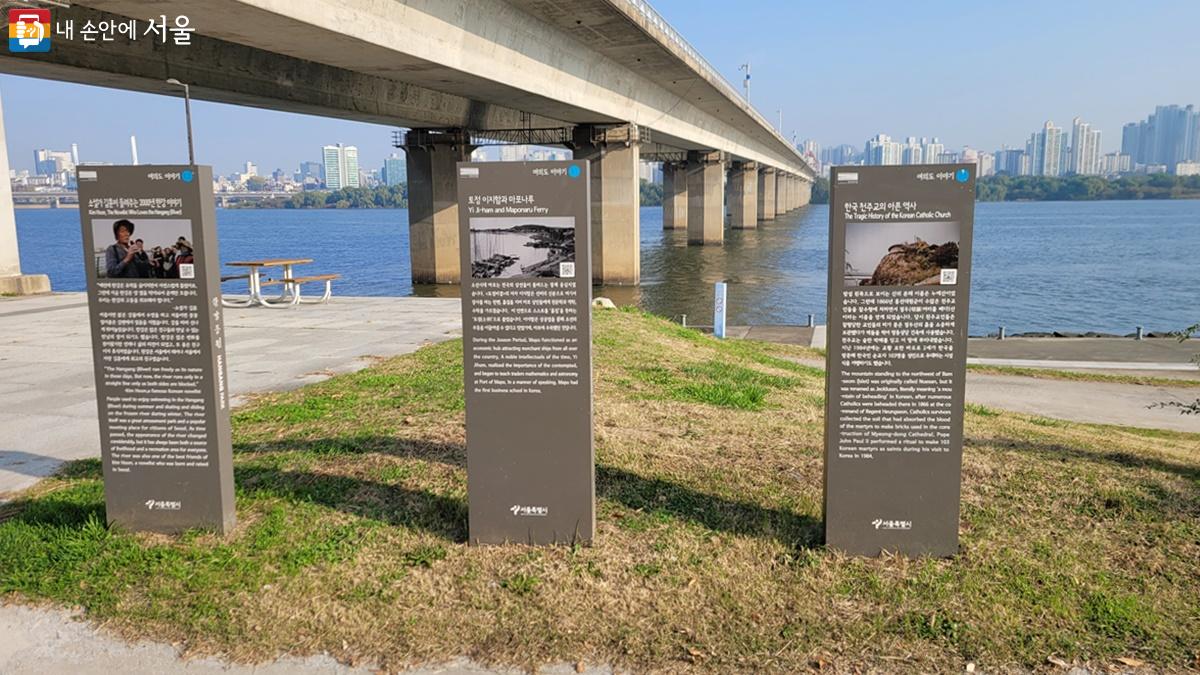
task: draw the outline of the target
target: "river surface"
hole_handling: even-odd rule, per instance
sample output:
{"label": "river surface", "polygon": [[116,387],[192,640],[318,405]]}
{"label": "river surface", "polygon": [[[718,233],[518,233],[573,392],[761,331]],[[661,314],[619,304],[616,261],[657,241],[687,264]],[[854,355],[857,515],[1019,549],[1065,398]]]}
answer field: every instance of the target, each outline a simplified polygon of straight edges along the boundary
{"label": "river surface", "polygon": [[[1200,201],[985,203],[977,204],[970,332],[984,335],[1003,325],[1010,331],[1099,331],[1126,334],[1139,324],[1150,330],[1175,330],[1200,320]],[[693,324],[711,323],[713,282],[728,281],[729,324],[803,324],[810,312],[825,321],[828,211],[825,205],[813,205],[751,231],[727,230],[725,246],[688,246],[684,231],[663,231],[660,207],[641,209],[641,286],[636,288],[597,288],[595,292],[678,320],[684,313]],[[317,260],[304,271],[342,273],[335,294],[380,296],[455,295],[458,287],[413,287],[409,274],[407,210],[217,210],[221,259],[228,260],[298,256]],[[17,225],[23,272],[49,274],[54,290],[76,291],[85,289],[78,211],[17,209]],[[244,291],[244,285],[230,283],[226,291]]]}

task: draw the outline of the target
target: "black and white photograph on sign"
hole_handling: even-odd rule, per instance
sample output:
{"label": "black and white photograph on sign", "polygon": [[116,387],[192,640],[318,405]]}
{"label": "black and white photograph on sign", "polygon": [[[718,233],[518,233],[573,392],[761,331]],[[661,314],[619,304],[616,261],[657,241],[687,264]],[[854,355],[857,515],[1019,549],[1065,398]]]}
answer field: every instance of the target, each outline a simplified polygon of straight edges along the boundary
{"label": "black and white photograph on sign", "polygon": [[901,223],[846,223],[845,287],[870,286],[915,286],[956,284],[959,253],[960,227],[958,222],[905,222]]}
{"label": "black and white photograph on sign", "polygon": [[472,278],[573,278],[575,261],[575,219],[571,217],[490,217],[469,219],[472,273]]}
{"label": "black and white photograph on sign", "polygon": [[194,279],[197,253],[193,245],[192,224],[190,220],[180,219],[135,218],[131,219],[93,219],[91,223],[97,279]]}

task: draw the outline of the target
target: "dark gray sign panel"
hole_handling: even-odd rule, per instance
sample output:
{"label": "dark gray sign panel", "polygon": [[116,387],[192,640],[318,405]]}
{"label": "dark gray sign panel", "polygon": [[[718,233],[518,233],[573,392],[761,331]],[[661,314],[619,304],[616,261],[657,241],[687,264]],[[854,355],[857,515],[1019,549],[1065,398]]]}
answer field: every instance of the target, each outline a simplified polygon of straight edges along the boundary
{"label": "dark gray sign panel", "polygon": [[970,270],[975,183],[975,164],[835,167],[831,173],[829,286],[824,507],[827,545],[852,553],[871,556],[886,551],[910,555],[948,556],[957,553]]}
{"label": "dark gray sign panel", "polygon": [[174,532],[196,527],[228,532],[235,522],[231,443],[214,201],[211,167],[142,165],[138,166],[79,166],[78,187],[86,270],[108,522],[135,530]]}
{"label": "dark gray sign panel", "polygon": [[594,457],[592,423],[591,293],[589,170],[586,161],[459,163],[458,170],[470,542],[480,544],[520,543],[541,544],[591,542],[594,531]]}

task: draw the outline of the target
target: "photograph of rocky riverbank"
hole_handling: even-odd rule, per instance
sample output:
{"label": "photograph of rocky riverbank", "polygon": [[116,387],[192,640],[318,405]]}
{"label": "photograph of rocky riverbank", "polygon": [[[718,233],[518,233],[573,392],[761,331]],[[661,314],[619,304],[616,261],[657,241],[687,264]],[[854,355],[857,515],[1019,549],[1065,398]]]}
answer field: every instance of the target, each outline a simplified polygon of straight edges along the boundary
{"label": "photograph of rocky riverbank", "polygon": [[472,278],[572,278],[574,274],[575,252],[575,219],[568,217],[554,217],[540,218],[516,217],[512,218],[478,218],[470,220]]}
{"label": "photograph of rocky riverbank", "polygon": [[959,225],[955,222],[920,222],[916,223],[848,223],[846,227],[846,253],[844,279],[845,286],[901,286],[940,285],[943,281],[942,270],[958,268],[959,246]]}

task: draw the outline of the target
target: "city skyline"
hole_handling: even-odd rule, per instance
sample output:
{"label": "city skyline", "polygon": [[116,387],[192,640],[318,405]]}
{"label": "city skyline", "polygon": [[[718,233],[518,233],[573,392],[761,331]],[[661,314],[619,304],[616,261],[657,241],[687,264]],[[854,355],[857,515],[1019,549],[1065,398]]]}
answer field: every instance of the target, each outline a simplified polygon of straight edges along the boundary
{"label": "city skyline", "polygon": [[[740,63],[753,64],[752,104],[770,121],[782,110],[784,136],[819,139],[827,147],[843,142],[855,144],[888,128],[903,132],[896,137],[937,135],[948,148],[1015,146],[1046,119],[1067,123],[1077,115],[1104,132],[1102,152],[1115,151],[1123,124],[1144,118],[1157,105],[1196,103],[1191,93],[1200,90],[1200,69],[1179,68],[1177,59],[1132,59],[1130,54],[1152,52],[1166,44],[1188,44],[1190,27],[1200,20],[1200,3],[1143,6],[1134,20],[1100,3],[1083,13],[1064,7],[1018,3],[992,7],[963,4],[951,6],[896,6],[875,2],[829,7],[818,13],[782,1],[709,7],[703,13],[681,0],[659,0],[653,4],[731,83],[741,81]],[[0,75],[12,168],[31,169],[34,148],[66,149],[76,142],[83,161],[125,161],[130,134],[138,136],[143,163],[173,163],[187,158],[181,98]],[[362,166],[380,166],[391,151],[392,127],[195,101],[193,109],[198,161],[213,165],[219,174],[229,172],[252,157],[264,171],[287,170],[319,158],[294,142],[297,137],[358,146]],[[979,26],[1021,28],[1002,38],[979,39]],[[913,42],[909,37],[920,26],[937,26],[940,39]],[[885,29],[870,31],[871,40],[850,39],[866,20]],[[1016,21],[1023,4],[1045,20]],[[936,65],[936,86],[913,84]],[[748,41],[727,39],[731,31],[756,37]],[[1122,49],[1097,49],[1098,44],[1121,44]],[[1071,73],[1071,86],[1063,87],[1063,73]],[[817,55],[837,53],[837,60],[818,59]],[[1044,49],[1054,44],[1052,59]]]}

